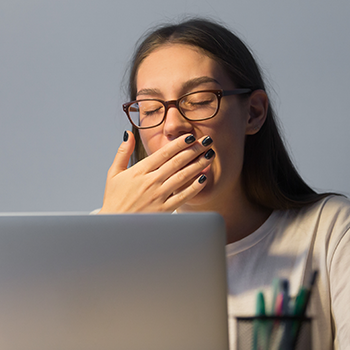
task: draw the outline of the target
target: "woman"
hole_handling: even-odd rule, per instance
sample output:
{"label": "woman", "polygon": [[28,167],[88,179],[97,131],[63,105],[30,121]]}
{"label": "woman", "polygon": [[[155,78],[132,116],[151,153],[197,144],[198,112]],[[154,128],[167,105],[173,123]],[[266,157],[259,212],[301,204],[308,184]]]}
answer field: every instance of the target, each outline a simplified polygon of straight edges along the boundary
{"label": "woman", "polygon": [[[343,306],[349,302],[350,288],[345,278],[349,273],[350,255],[346,250],[349,243],[350,211],[349,201],[343,197],[316,193],[302,180],[293,166],[282,142],[259,68],[246,46],[231,32],[221,25],[203,19],[192,19],[179,24],[161,27],[148,34],[138,46],[131,65],[129,85],[130,101],[122,106],[133,126],[133,133],[125,131],[124,140],[108,173],[103,206],[99,213],[216,211],[224,217],[227,229],[228,301],[230,321],[236,316],[255,314],[255,294],[260,290],[264,291],[268,309],[272,294],[272,281],[276,276],[290,280],[290,292],[293,297],[314,269],[319,271],[309,311],[313,318],[313,344],[315,349],[335,349],[345,347],[350,338],[350,317]],[[231,346],[235,343],[234,324],[230,324]],[[133,166],[127,167],[132,156]]]}

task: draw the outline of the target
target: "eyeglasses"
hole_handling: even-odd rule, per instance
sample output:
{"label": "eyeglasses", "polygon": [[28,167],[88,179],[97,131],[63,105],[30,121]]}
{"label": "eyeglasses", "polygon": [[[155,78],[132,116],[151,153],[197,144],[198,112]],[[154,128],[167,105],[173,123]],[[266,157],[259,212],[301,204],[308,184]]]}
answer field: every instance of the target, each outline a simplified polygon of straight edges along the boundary
{"label": "eyeglasses", "polygon": [[166,117],[169,108],[174,107],[178,109],[178,110],[184,118],[190,121],[201,121],[213,118],[218,113],[220,105],[221,98],[225,96],[251,93],[253,90],[246,88],[230,90],[206,90],[187,93],[176,100],[165,101],[158,99],[142,99],[126,103],[122,105],[123,109],[133,126],[139,129],[146,129],[156,127],[163,123]]}

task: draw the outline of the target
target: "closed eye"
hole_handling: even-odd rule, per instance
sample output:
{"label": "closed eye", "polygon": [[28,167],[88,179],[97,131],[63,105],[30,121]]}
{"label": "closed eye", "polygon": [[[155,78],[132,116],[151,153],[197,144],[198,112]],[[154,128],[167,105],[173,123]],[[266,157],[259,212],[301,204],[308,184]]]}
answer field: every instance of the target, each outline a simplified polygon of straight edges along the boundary
{"label": "closed eye", "polygon": [[158,113],[156,112],[160,112],[160,111],[163,107],[161,106],[157,108],[152,110],[142,110],[142,115],[147,116],[145,117],[149,116],[153,116],[151,115]]}
{"label": "closed eye", "polygon": [[194,106],[197,106],[204,105],[212,103],[212,100],[207,100],[205,101],[194,101],[196,102],[191,101],[188,103]]}

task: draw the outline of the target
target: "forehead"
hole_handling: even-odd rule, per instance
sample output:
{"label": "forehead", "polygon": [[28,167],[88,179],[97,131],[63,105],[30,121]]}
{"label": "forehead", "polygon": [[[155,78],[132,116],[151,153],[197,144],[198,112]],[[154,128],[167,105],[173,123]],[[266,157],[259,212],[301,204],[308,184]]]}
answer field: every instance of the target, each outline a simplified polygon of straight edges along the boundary
{"label": "forehead", "polygon": [[179,44],[166,44],[151,52],[140,64],[136,78],[136,84],[137,90],[145,88],[151,88],[160,87],[164,85],[171,85],[182,84],[187,81],[198,77],[207,76],[213,78],[218,81],[222,88],[226,87],[231,82],[221,65],[202,50],[194,46]]}

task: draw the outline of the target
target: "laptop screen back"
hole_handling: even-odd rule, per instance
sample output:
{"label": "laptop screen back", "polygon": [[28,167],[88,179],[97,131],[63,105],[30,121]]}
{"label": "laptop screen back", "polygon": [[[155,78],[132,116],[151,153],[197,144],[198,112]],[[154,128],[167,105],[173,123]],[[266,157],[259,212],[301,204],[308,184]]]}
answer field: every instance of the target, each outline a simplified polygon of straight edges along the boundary
{"label": "laptop screen back", "polygon": [[211,350],[228,350],[226,294],[225,232],[223,219],[218,214],[208,213],[175,215],[155,214],[92,216],[69,215],[0,217],[0,349],[5,350],[63,350],[110,350],[114,349],[127,350]]}

